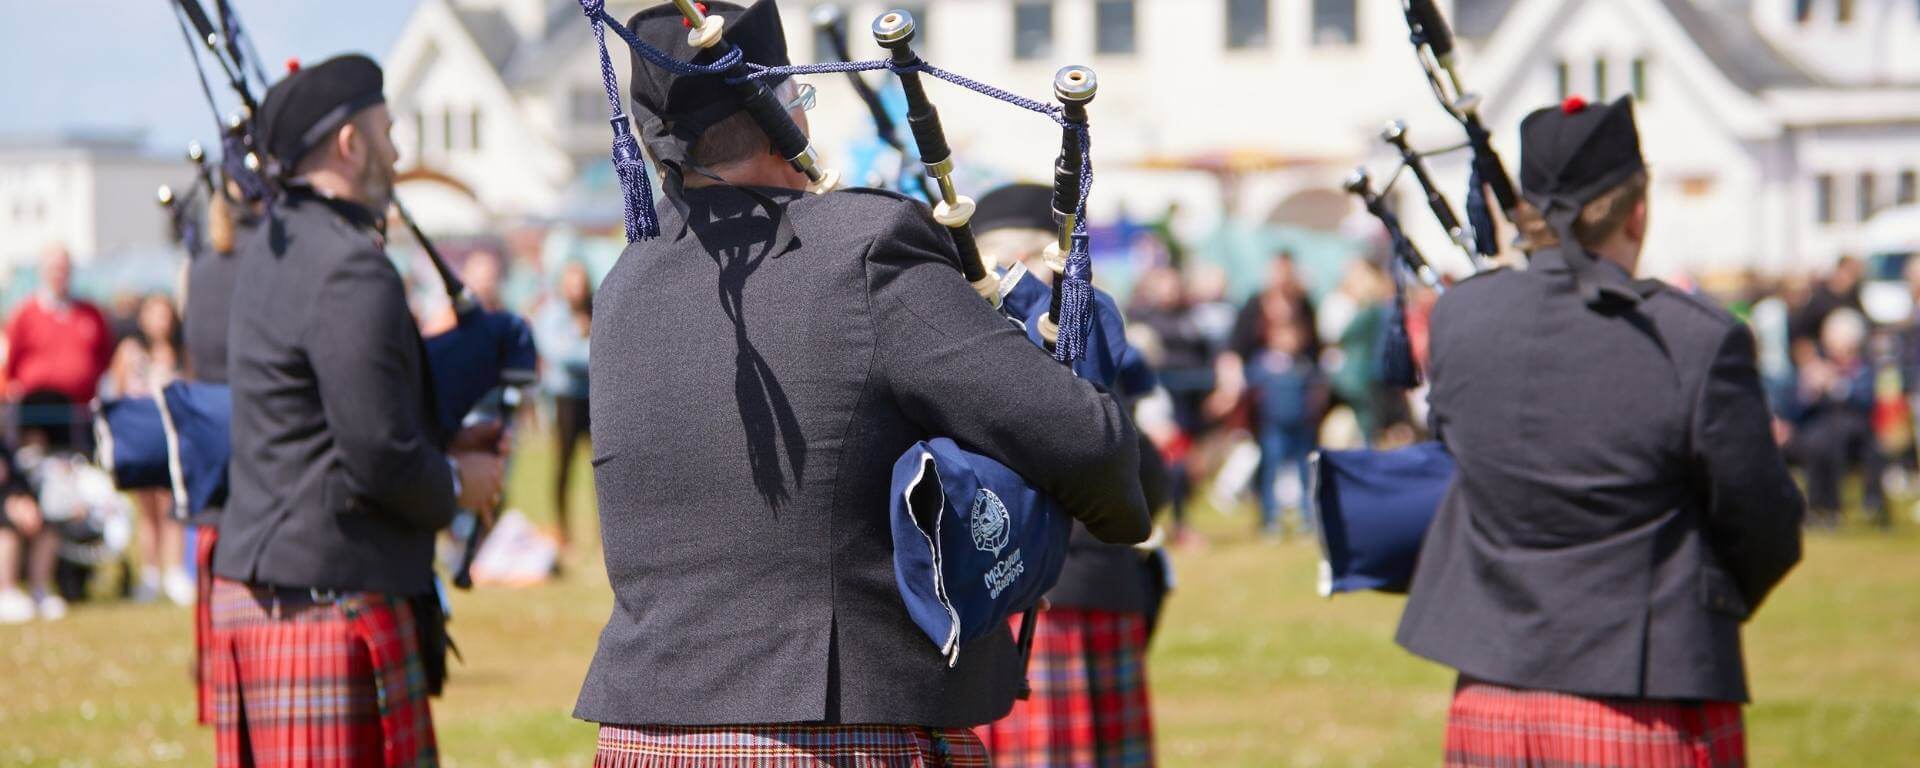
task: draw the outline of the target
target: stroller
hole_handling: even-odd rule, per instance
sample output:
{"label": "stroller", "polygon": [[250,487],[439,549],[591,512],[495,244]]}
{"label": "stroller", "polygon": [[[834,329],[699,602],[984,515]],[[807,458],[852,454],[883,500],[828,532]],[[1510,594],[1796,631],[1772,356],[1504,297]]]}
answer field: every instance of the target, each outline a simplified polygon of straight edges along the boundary
{"label": "stroller", "polygon": [[28,394],[14,409],[9,420],[8,440],[18,447],[14,458],[38,502],[44,519],[60,539],[59,554],[54,573],[54,588],[69,604],[87,599],[87,587],[98,568],[120,563],[122,592],[132,583],[125,555],[132,533],[132,513],[128,501],[116,490],[112,477],[89,461],[92,445],[91,410],[51,391]]}

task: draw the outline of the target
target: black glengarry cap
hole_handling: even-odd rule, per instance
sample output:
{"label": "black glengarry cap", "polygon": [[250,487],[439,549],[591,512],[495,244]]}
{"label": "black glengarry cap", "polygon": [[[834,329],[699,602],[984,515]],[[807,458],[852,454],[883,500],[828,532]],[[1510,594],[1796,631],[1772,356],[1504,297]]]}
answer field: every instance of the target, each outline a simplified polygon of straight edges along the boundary
{"label": "black glengarry cap", "polygon": [[1524,194],[1544,210],[1549,199],[1579,207],[1645,169],[1630,98],[1624,96],[1610,104],[1593,105],[1576,96],[1566,100],[1563,104],[1534,111],[1521,122],[1522,141],[1520,179]]}
{"label": "black glengarry cap", "polygon": [[281,174],[290,174],[305,155],[360,111],[384,102],[382,69],[370,58],[356,53],[334,57],[317,65],[298,68],[269,89],[259,108],[257,128],[260,145],[277,164]]}
{"label": "black glengarry cap", "polygon": [[1053,188],[1031,183],[1017,183],[999,187],[979,199],[971,224],[976,235],[1002,229],[1028,229],[1051,231],[1057,227],[1052,210]]}
{"label": "black glengarry cap", "polygon": [[[673,125],[676,133],[694,136],[745,107],[739,93],[720,75],[680,75],[657,66],[634,54],[630,93],[642,125],[652,118]],[[746,62],[771,67],[790,66],[786,37],[775,0],[761,0],[746,8],[727,2],[704,3],[707,15],[724,18],[723,39],[742,51]],[[708,65],[719,57],[719,47],[696,49],[688,40],[689,27],[676,8],[670,3],[643,10],[625,24],[636,37],[678,60]],[[762,81],[774,88],[785,77],[770,77]]]}

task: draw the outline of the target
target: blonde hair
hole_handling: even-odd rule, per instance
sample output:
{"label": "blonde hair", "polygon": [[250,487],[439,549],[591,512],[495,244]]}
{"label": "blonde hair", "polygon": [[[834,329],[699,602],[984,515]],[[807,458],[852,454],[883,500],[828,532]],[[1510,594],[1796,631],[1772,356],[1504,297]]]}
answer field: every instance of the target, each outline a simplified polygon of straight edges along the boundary
{"label": "blonde hair", "polygon": [[[1639,204],[1645,200],[1649,186],[1649,175],[1643,170],[1636,173],[1583,206],[1573,225],[1573,235],[1579,244],[1588,248],[1596,247],[1621,228]],[[1534,205],[1523,201],[1515,212],[1516,223],[1523,238],[1522,249],[1528,251],[1555,247],[1560,244],[1559,236]]]}
{"label": "blonde hair", "polygon": [[209,242],[214,252],[225,255],[233,252],[236,235],[235,207],[229,200],[226,194],[216,193],[209,195],[210,200],[206,207]]}

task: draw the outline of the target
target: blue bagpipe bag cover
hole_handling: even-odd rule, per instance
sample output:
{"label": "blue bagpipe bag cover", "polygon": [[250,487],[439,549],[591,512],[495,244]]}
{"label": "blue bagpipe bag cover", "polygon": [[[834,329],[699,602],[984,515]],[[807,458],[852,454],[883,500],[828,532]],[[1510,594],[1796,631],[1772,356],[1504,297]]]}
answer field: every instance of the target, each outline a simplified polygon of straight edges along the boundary
{"label": "blue bagpipe bag cover", "polygon": [[[1068,515],[1016,472],[991,458],[966,450],[946,437],[916,443],[894,464],[890,506],[896,580],[911,617],[953,665],[965,643],[1006,625],[1009,618],[1033,605],[1057,582],[1074,523]],[[1122,314],[1110,294],[1095,290],[1084,353],[1073,365],[1074,374],[1107,390],[1133,396],[1151,389],[1155,379],[1138,352],[1126,343]],[[1047,345],[1039,334],[1040,321],[1048,311],[1052,289],[1020,268],[1004,276],[1001,310],[1043,350]]]}
{"label": "blue bagpipe bag cover", "polygon": [[1440,442],[1425,442],[1394,450],[1325,450],[1314,453],[1310,475],[1310,496],[1316,514],[1324,559],[1319,588],[1322,595],[1368,589],[1401,594],[1409,588],[1424,537],[1455,475],[1456,463]]}
{"label": "blue bagpipe bag cover", "polygon": [[950,666],[958,661],[961,646],[989,632],[1006,628],[1009,617],[1032,606],[1055,584],[1064,562],[1072,520],[1052,501],[1009,468],[943,437],[917,443],[894,464],[890,508],[896,579],[911,618],[948,659]]}
{"label": "blue bagpipe bag cover", "polygon": [[231,424],[232,404],[231,391],[228,385],[175,380],[162,389],[162,396],[171,426],[168,434],[176,468],[173,483],[177,509],[183,509],[186,515],[198,514],[211,506],[224,505],[228,491],[228,460],[231,454]]}
{"label": "blue bagpipe bag cover", "polygon": [[500,385],[531,383],[539,362],[531,328],[523,318],[511,312],[473,309],[462,315],[456,327],[424,340],[427,365],[433,376],[437,422],[451,430],[462,424],[465,416]]}
{"label": "blue bagpipe bag cover", "polygon": [[119,490],[171,488],[170,459],[166,420],[157,401],[149,397],[130,397],[98,402],[94,405],[97,461],[110,475]]}

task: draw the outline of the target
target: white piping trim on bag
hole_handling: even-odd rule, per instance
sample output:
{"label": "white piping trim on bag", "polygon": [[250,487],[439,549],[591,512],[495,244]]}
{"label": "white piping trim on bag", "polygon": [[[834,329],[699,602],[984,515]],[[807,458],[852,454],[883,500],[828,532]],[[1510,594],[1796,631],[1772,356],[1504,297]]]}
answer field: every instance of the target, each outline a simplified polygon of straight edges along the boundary
{"label": "white piping trim on bag", "polygon": [[[959,656],[959,643],[960,623],[957,611],[953,606],[944,585],[943,555],[940,543],[940,532],[945,510],[944,488],[938,481],[937,467],[934,472],[936,483],[936,490],[940,495],[940,502],[934,520],[934,530],[931,535],[917,525],[913,526],[927,542],[932,555],[932,565],[936,599],[947,612],[950,622],[949,635],[941,650],[948,660],[948,668],[956,667]],[[928,468],[936,464],[931,452],[925,452],[914,477],[902,493],[909,515],[917,520],[912,501],[913,492],[925,478]]]}
{"label": "white piping trim on bag", "polygon": [[169,475],[175,502],[172,514],[176,519],[185,519],[188,515],[188,497],[181,460],[181,449],[179,437],[171,416],[171,412],[165,391],[175,386],[171,382],[167,387],[163,387],[155,397],[160,413],[167,446]]}

